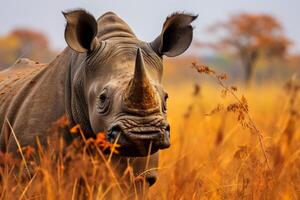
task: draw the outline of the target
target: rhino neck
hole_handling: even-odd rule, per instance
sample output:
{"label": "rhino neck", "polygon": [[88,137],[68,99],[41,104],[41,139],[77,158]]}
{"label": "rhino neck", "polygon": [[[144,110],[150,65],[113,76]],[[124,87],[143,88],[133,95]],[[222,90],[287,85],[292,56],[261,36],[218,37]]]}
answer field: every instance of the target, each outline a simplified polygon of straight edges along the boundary
{"label": "rhino neck", "polygon": [[90,123],[88,112],[88,106],[85,99],[84,90],[85,72],[85,68],[81,66],[81,63],[84,62],[85,56],[84,54],[80,54],[75,52],[68,48],[67,48],[66,52],[70,52],[68,57],[69,63],[68,61],[65,85],[65,102],[66,114],[70,123],[70,127],[79,124],[86,135],[88,137],[94,136]]}

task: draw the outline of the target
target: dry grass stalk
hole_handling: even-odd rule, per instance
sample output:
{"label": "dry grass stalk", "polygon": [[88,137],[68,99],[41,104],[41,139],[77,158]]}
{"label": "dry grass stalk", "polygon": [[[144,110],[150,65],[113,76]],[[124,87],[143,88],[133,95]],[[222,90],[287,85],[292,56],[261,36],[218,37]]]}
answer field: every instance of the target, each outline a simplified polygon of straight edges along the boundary
{"label": "dry grass stalk", "polygon": [[11,125],[8,119],[6,117],[6,121],[8,125],[11,130],[11,134],[12,133],[16,143],[21,156],[25,167],[26,171],[27,174],[29,179],[32,179],[31,174],[29,169],[24,155],[22,151],[22,148],[17,138],[12,126]]}
{"label": "dry grass stalk", "polygon": [[243,95],[240,99],[235,92],[237,91],[237,90],[236,86],[229,86],[225,85],[223,81],[227,79],[227,75],[225,74],[218,74],[213,70],[207,66],[200,65],[196,63],[192,63],[192,67],[194,68],[201,74],[203,73],[209,75],[214,78],[217,82],[222,88],[222,94],[224,95],[229,94],[235,99],[236,103],[231,104],[227,107],[227,111],[231,111],[237,113],[238,115],[238,120],[241,124],[244,127],[248,128],[251,132],[256,134],[258,138],[261,150],[265,159],[268,168],[271,172],[271,167],[265,148],[263,141],[263,136],[260,130],[258,129],[249,113],[248,104],[246,99]]}

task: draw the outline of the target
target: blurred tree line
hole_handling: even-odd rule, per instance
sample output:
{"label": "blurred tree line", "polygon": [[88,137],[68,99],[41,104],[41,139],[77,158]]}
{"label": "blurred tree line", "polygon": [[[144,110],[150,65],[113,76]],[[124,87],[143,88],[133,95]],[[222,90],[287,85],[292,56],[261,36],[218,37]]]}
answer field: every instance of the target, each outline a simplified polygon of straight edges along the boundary
{"label": "blurred tree line", "polygon": [[[288,51],[292,43],[290,39],[285,34],[282,26],[278,20],[271,15],[263,14],[255,14],[243,13],[231,16],[229,19],[214,24],[208,28],[209,33],[213,34],[218,40],[213,43],[198,43],[197,46],[201,47],[209,47],[215,49],[220,54],[226,55],[226,57],[239,62],[232,65],[240,65],[243,69],[243,78],[246,86],[248,87],[255,74],[255,69],[260,67],[259,71],[262,72],[261,66],[265,66],[265,71],[268,66],[272,66],[274,69],[268,69],[267,72],[263,72],[265,76],[272,75],[278,71],[284,72],[282,76],[289,74],[292,69],[288,69],[289,65],[300,67],[300,63],[299,56],[294,56],[288,55]],[[283,67],[283,69],[278,68],[278,66]]]}
{"label": "blurred tree line", "polygon": [[[269,81],[285,81],[295,73],[300,73],[300,55],[289,55],[288,51],[292,43],[285,34],[282,26],[278,20],[272,16],[264,14],[241,13],[230,17],[228,19],[212,25],[208,28],[209,34],[213,34],[217,40],[215,43],[202,43],[198,41],[194,42],[193,48],[190,55],[181,56],[177,58],[165,59],[165,67],[164,71],[166,74],[164,82],[177,84],[180,80],[182,83],[199,81],[198,75],[194,73],[194,70],[189,70],[192,62],[201,62],[202,64],[209,65],[221,72],[226,72],[229,76],[231,81],[236,82],[244,81],[248,85],[252,79],[257,83]],[[0,70],[9,67],[20,57],[26,57],[39,62],[50,62],[58,53],[50,49],[48,39],[45,35],[31,29],[19,28],[0,38]],[[215,54],[210,56],[205,56],[199,57],[197,54],[197,49],[203,49],[208,47],[215,50]]]}
{"label": "blurred tree line", "polygon": [[30,29],[24,28],[19,28],[14,30],[8,34],[0,38],[0,70],[6,68],[10,66],[19,58],[25,57],[40,62],[49,62],[55,57],[56,53],[50,49],[49,44],[47,37],[43,34],[39,32]]}
{"label": "blurred tree line", "polygon": [[254,68],[259,57],[262,56],[268,59],[279,59],[283,58],[286,54],[291,42],[288,38],[284,35],[282,27],[278,20],[273,17],[269,15],[261,14],[263,15],[243,14],[245,13],[233,16],[227,21],[222,22],[218,23],[210,28],[212,32],[222,31],[222,35],[219,41],[214,47],[224,49],[231,52],[235,54],[242,64],[245,69],[245,81],[248,86],[252,77]]}

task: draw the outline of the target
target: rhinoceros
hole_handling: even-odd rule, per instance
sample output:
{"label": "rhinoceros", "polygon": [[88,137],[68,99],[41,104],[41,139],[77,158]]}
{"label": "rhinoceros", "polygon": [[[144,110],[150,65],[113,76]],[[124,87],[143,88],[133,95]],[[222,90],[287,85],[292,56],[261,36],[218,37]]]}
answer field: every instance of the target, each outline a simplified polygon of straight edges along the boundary
{"label": "rhinoceros", "polygon": [[[150,167],[157,167],[158,161],[158,150],[168,148],[170,144],[170,127],[167,121],[167,115],[166,102],[168,95],[161,84],[163,72],[163,56],[174,57],[180,55],[190,46],[193,35],[193,28],[191,24],[198,16],[182,13],[175,13],[169,16],[164,23],[161,33],[151,42],[145,42],[138,39],[128,25],[113,12],[107,12],[97,20],[85,10],[79,9],[62,13],[66,20],[66,24],[64,36],[68,47],[49,64],[42,64],[26,59],[20,59],[8,69],[0,72],[0,147],[2,152],[17,152],[17,146],[16,141],[12,134],[12,129],[21,146],[36,146],[37,137],[44,147],[50,134],[49,127],[62,116],[66,115],[71,125],[79,124],[87,138],[94,137],[100,132],[105,132],[107,140],[113,143],[118,139],[120,157],[131,157],[136,160],[134,170],[140,172],[139,166],[145,166],[148,149],[151,143]],[[156,171],[151,171],[146,178],[151,186],[156,180]]]}

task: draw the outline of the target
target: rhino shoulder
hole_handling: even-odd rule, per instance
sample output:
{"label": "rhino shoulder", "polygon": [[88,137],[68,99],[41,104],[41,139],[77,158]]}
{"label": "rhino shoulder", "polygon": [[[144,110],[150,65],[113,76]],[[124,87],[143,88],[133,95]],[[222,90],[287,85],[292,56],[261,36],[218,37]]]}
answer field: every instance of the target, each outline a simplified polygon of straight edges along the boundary
{"label": "rhino shoulder", "polygon": [[31,60],[27,58],[19,58],[13,65],[6,69],[2,71],[0,71],[0,78],[9,77],[7,76],[19,74],[25,75],[31,72],[42,68],[46,66],[46,64],[41,64],[38,62]]}
{"label": "rhino shoulder", "polygon": [[26,58],[19,58],[13,65],[7,69],[0,71],[0,92],[3,92],[3,88],[6,86],[10,86],[10,87],[14,85],[14,83],[22,82],[31,77],[47,66],[47,64],[41,64],[39,63]]}
{"label": "rhino shoulder", "polygon": [[39,64],[39,62],[34,61],[27,58],[20,58],[8,69],[16,69],[26,67],[31,67],[35,65]]}

